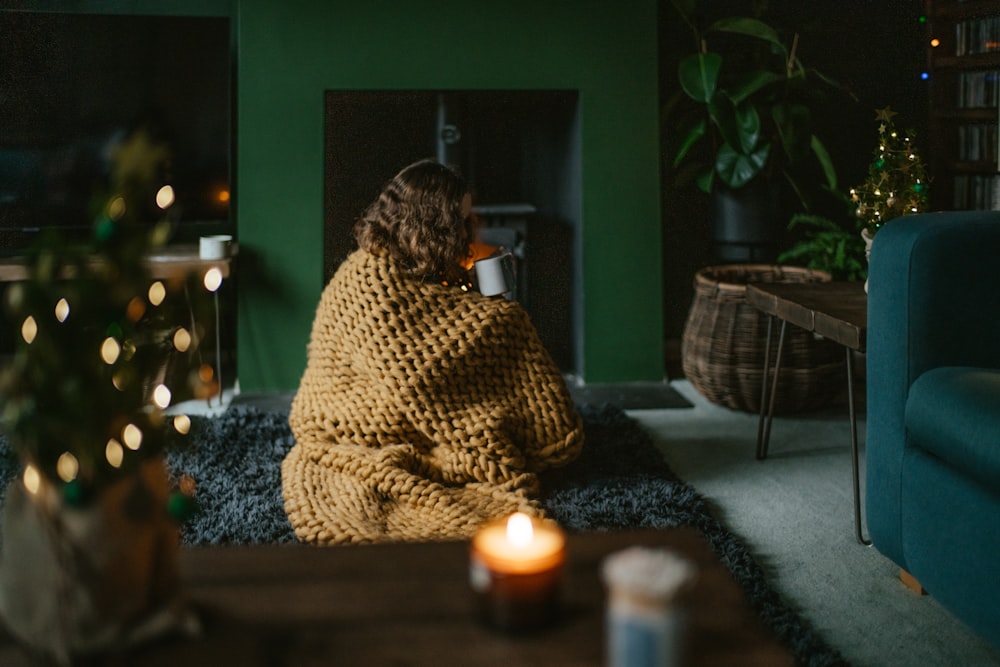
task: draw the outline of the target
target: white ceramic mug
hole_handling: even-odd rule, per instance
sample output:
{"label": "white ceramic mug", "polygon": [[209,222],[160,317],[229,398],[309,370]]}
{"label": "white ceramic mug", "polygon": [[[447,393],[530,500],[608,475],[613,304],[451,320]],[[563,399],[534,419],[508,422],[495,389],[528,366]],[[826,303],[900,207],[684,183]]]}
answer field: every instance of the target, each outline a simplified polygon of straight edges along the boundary
{"label": "white ceramic mug", "polygon": [[231,251],[232,239],[232,235],[215,235],[201,237],[199,244],[199,257],[204,260],[216,260],[225,258],[229,256]]}
{"label": "white ceramic mug", "polygon": [[477,261],[475,267],[480,293],[486,296],[491,296],[509,293],[514,291],[516,285],[513,258],[510,252],[504,252],[500,254]]}

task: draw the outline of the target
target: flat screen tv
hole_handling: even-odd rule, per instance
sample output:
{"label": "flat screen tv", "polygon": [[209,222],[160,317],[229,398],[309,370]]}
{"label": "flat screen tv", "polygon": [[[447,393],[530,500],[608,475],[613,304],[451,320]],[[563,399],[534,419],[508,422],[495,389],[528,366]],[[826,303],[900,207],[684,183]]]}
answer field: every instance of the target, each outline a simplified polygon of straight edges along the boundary
{"label": "flat screen tv", "polygon": [[172,210],[178,240],[192,240],[205,233],[232,233],[231,186],[233,69],[230,18],[217,16],[105,15],[54,12],[0,11],[0,251],[14,252],[30,244],[43,229],[58,229],[69,235],[89,233],[95,214],[95,194],[107,189],[111,153],[134,128],[144,127],[169,146],[170,161],[164,177],[174,189],[177,203]]}

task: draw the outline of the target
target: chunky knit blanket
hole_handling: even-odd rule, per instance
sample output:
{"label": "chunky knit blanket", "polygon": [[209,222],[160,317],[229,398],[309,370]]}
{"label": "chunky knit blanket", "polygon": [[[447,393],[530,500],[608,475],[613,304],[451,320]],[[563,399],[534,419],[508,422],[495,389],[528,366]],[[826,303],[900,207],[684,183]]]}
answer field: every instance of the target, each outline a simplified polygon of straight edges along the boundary
{"label": "chunky knit blanket", "polygon": [[481,522],[519,511],[542,517],[538,472],[573,461],[583,444],[582,424],[559,371],[541,343],[529,317],[519,304],[408,277],[389,259],[358,250],[344,262],[323,292],[311,332],[307,365],[288,418],[296,442],[282,463],[282,486],[286,511],[300,541],[325,544],[395,540],[453,539],[469,536]]}

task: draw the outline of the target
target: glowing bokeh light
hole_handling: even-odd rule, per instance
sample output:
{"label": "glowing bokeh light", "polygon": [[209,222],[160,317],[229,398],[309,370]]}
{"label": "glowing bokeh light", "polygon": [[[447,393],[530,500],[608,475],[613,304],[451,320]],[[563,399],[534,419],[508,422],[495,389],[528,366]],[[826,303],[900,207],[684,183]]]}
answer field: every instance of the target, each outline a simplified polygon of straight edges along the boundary
{"label": "glowing bokeh light", "polygon": [[163,410],[170,405],[171,397],[170,389],[165,384],[160,384],[154,389],[153,396],[153,403]]}
{"label": "glowing bokeh light", "polygon": [[222,272],[216,267],[212,267],[205,273],[203,282],[206,289],[211,292],[217,291],[221,286],[223,279]]}
{"label": "glowing bokeh light", "polygon": [[65,298],[61,298],[57,303],[55,307],[55,318],[61,323],[65,322],[70,313],[70,307],[69,303]]}
{"label": "glowing bokeh light", "polygon": [[124,216],[126,211],[126,203],[123,197],[117,196],[110,201],[108,205],[108,214],[111,219],[118,220]]}
{"label": "glowing bokeh light", "polygon": [[214,370],[211,365],[206,364],[202,364],[198,370],[198,374],[199,380],[203,383],[208,383],[212,381],[214,377]]}
{"label": "glowing bokeh light", "polygon": [[184,327],[179,327],[175,332],[173,339],[173,343],[176,350],[182,353],[188,350],[192,342],[191,334]]}
{"label": "glowing bokeh light", "polygon": [[119,441],[113,438],[110,438],[106,446],[105,453],[105,458],[111,466],[118,468],[122,465],[124,458],[124,449]]}
{"label": "glowing bokeh light", "polygon": [[30,344],[34,341],[38,331],[37,323],[33,317],[29,315],[22,324],[21,330],[21,334],[26,343]]}
{"label": "glowing bokeh light", "polygon": [[69,452],[65,452],[57,459],[56,468],[57,475],[64,481],[68,483],[76,479],[79,469],[79,462],[75,456]]}
{"label": "glowing bokeh light", "polygon": [[108,337],[103,341],[100,352],[102,360],[108,365],[112,365],[118,360],[121,350],[121,348],[117,340],[112,337]]}
{"label": "glowing bokeh light", "polygon": [[150,286],[147,295],[150,304],[154,306],[159,306],[164,300],[166,296],[166,291],[165,287],[161,281],[155,281]]}
{"label": "glowing bokeh light", "polygon": [[141,430],[135,425],[130,423],[123,428],[122,435],[122,441],[124,442],[125,446],[134,451],[139,449],[142,443],[143,435]]}
{"label": "glowing bokeh light", "polygon": [[37,469],[29,463],[25,468],[22,479],[24,485],[27,491],[33,495],[37,494],[40,489],[41,483],[41,477]]}
{"label": "glowing bokeh light", "polygon": [[174,189],[169,185],[165,185],[160,188],[156,194],[155,200],[158,207],[164,210],[170,207],[175,201],[175,196]]}
{"label": "glowing bokeh light", "polygon": [[190,430],[192,422],[189,416],[185,414],[179,414],[174,417],[173,422],[173,426],[176,431],[185,436]]}
{"label": "glowing bokeh light", "polygon": [[133,322],[137,322],[142,318],[145,313],[146,307],[145,302],[137,296],[131,299],[127,305],[126,310],[126,316]]}

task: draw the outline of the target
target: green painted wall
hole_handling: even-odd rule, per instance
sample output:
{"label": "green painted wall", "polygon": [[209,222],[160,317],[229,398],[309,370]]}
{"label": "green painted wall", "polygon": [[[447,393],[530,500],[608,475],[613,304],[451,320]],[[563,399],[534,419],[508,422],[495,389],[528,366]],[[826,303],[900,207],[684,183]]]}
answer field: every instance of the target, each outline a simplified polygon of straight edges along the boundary
{"label": "green painted wall", "polygon": [[663,323],[657,96],[657,21],[655,0],[636,0],[623,4],[602,0],[485,0],[471,4],[454,0],[418,3],[401,0],[372,0],[367,2],[240,0],[237,11],[238,53],[237,205],[241,251],[238,284],[238,360],[241,389],[249,391],[294,390],[304,367],[309,330],[323,284],[323,247],[324,91],[331,89],[577,89],[582,107],[582,337],[577,372],[588,382],[663,379]]}

